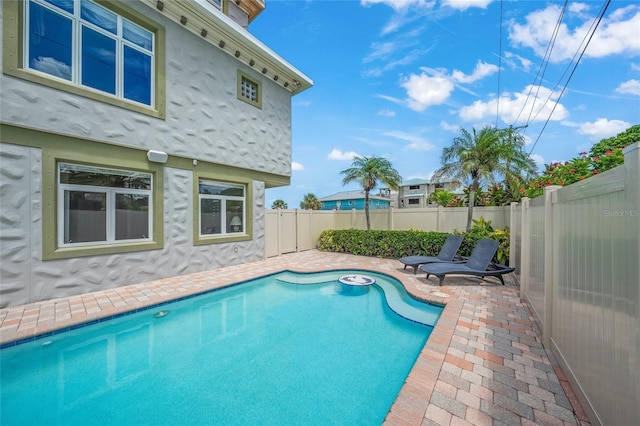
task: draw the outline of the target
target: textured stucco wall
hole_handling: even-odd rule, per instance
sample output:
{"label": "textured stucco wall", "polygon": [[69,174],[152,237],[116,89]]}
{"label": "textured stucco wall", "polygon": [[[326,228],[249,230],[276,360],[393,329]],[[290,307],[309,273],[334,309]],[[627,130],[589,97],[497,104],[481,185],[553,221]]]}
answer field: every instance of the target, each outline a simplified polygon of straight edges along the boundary
{"label": "textured stucco wall", "polygon": [[[0,75],[2,122],[127,146],[164,151],[171,154],[282,175],[290,176],[291,146],[291,95],[288,91],[204,40],[165,18],[157,11],[137,2],[127,1],[127,5],[152,19],[166,29],[166,119],[160,119],[25,81],[8,75]],[[262,83],[262,109],[258,108],[237,99],[237,72],[238,68]]]}
{"label": "textured stucco wall", "polygon": [[[128,6],[138,10],[166,28],[166,119],[160,119],[0,74],[0,122],[136,148],[161,150],[170,154],[286,176],[290,175],[291,134],[290,93],[218,49],[163,17],[157,11],[136,2],[126,1]],[[247,197],[247,202],[253,203],[253,237],[252,241],[193,246],[193,173],[188,170],[164,168],[164,248],[160,250],[44,261],[42,257],[42,217],[55,212],[42,210],[42,187],[53,183],[42,182],[42,154],[41,149],[0,143],[0,307],[82,293],[253,261],[264,258],[264,181],[253,181],[253,198]],[[237,68],[263,82],[262,110],[237,99]]]}
{"label": "textured stucco wall", "polygon": [[0,308],[42,300],[79,294],[194,272],[214,269],[222,266],[244,263],[264,259],[264,183],[253,181],[254,224],[254,239],[249,241],[201,246],[193,246],[193,223],[192,204],[193,172],[185,170],[166,168],[164,174],[164,215],[165,233],[164,248],[159,250],[58,260],[42,261],[41,155],[39,149],[0,143]]}

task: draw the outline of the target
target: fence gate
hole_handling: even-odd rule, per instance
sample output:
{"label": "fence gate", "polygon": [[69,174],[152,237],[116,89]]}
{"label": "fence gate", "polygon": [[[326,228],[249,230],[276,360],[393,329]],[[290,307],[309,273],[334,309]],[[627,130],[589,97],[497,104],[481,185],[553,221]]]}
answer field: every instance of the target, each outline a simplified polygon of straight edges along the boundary
{"label": "fence gate", "polygon": [[296,252],[297,248],[297,231],[296,210],[281,210],[279,220],[279,236],[280,246],[279,248],[280,254]]}

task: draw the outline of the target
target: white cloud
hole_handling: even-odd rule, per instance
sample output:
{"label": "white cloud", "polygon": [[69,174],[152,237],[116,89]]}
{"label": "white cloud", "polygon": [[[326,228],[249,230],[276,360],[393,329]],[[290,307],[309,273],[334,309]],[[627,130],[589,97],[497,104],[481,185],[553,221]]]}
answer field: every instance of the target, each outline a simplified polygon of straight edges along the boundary
{"label": "white cloud", "polygon": [[292,161],[291,166],[292,171],[302,171],[304,170],[304,166],[301,164],[297,162],[293,162]]}
{"label": "white cloud", "polygon": [[384,99],[393,103],[399,104],[403,104],[404,102],[403,100],[393,97],[385,95],[379,94],[378,94],[374,96],[383,99]]}
{"label": "white cloud", "polygon": [[442,0],[442,5],[445,6],[460,10],[465,10],[471,7],[477,7],[485,9],[493,0]]}
{"label": "white cloud", "polygon": [[[502,94],[499,99],[499,117],[506,123],[527,122],[525,121],[535,122],[544,121],[551,116],[550,120],[555,121],[559,121],[565,119],[569,114],[567,109],[560,103],[554,106],[560,94],[544,87],[539,88],[528,86],[522,92],[513,94],[507,93]],[[460,117],[465,121],[477,121],[490,118],[495,117],[498,106],[498,99],[494,98],[486,102],[479,100],[468,106],[462,107],[459,112]]]}
{"label": "white cloud", "polygon": [[513,69],[516,69],[518,66],[516,62],[520,62],[520,66],[526,73],[530,70],[533,64],[533,62],[517,54],[511,52],[505,51],[503,61]]}
{"label": "white cloud", "polygon": [[[422,67],[422,74],[412,74],[402,80],[400,84],[407,92],[407,103],[410,108],[416,111],[423,111],[430,106],[443,104],[448,100],[457,84],[466,84],[473,83],[486,77],[498,71],[498,67],[482,61],[478,61],[472,73],[468,75],[459,70],[453,70],[449,76],[445,69],[437,69]],[[474,96],[476,95],[470,90],[458,85],[458,89],[462,90]]]}
{"label": "white cloud", "polygon": [[[593,57],[598,58],[610,55],[623,53],[636,54],[640,51],[640,37],[629,36],[635,34],[640,26],[640,8],[634,5],[618,9],[600,23],[585,53],[585,57]],[[554,32],[561,9],[559,5],[549,5],[548,7],[532,12],[525,18],[526,22],[522,24],[511,22],[509,28],[509,37],[512,43],[518,46],[531,47],[539,57],[544,57],[551,37]],[[550,58],[551,62],[558,62],[572,58],[581,49],[581,45],[592,26],[595,16],[586,16],[584,6],[571,10],[582,23],[570,29],[566,24],[561,24],[557,31],[557,35]]]}
{"label": "white cloud", "polygon": [[609,120],[605,118],[600,118],[593,122],[582,123],[578,131],[581,134],[588,135],[595,140],[599,140],[617,135],[617,134],[622,132],[631,126],[631,124],[627,122],[619,120]]}
{"label": "white cloud", "polygon": [[57,60],[51,57],[38,57],[34,62],[32,66],[35,69],[54,76],[69,80],[71,79],[71,67],[63,62]]}
{"label": "white cloud", "polygon": [[454,70],[451,75],[452,79],[459,83],[472,83],[483,78],[493,74],[498,71],[498,67],[496,65],[490,64],[480,61],[479,60],[471,75],[467,75],[462,72],[458,70]]}
{"label": "white cloud", "polygon": [[334,148],[329,154],[327,158],[330,160],[353,160],[355,156],[360,156],[359,154],[353,151],[350,151],[344,152],[339,149]]}
{"label": "white cloud", "polygon": [[382,109],[384,110],[380,110],[377,115],[379,116],[388,117],[395,117],[396,114],[395,111],[394,111],[387,109]]}
{"label": "white cloud", "polygon": [[295,101],[294,104],[296,106],[307,107],[311,105],[311,102],[309,101]]}
{"label": "white cloud", "polygon": [[405,147],[409,149],[420,150],[430,150],[435,149],[435,146],[422,137],[417,135],[412,134],[401,131],[390,131],[382,134],[410,143]]}
{"label": "white cloud", "polygon": [[440,76],[432,77],[423,72],[419,75],[413,74],[403,80],[400,86],[406,89],[408,98],[407,100],[409,108],[418,111],[424,111],[427,107],[444,103],[450,96],[455,86],[449,78]]}
{"label": "white cloud", "polygon": [[418,0],[361,0],[361,6],[369,6],[375,4],[384,4],[392,8],[397,11],[405,10],[411,7],[432,7],[435,2],[434,1]]}
{"label": "white cloud", "polygon": [[640,95],[640,81],[633,79],[628,81],[621,84],[616,88],[616,92],[623,94]]}
{"label": "white cloud", "polygon": [[453,132],[458,132],[460,129],[460,125],[456,124],[449,124],[444,121],[441,121],[440,126],[442,129]]}
{"label": "white cloud", "polygon": [[530,156],[535,162],[538,166],[539,168],[543,168],[543,167],[545,164],[544,159],[541,155],[537,154],[531,154]]}

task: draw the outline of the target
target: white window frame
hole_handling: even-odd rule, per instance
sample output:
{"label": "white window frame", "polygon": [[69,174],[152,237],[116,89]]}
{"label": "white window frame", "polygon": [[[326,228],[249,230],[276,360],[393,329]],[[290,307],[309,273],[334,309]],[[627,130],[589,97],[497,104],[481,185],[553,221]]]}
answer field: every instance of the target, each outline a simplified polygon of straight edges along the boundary
{"label": "white window frame", "polygon": [[[246,209],[247,199],[247,185],[239,183],[234,183],[219,181],[208,179],[199,179],[198,186],[203,183],[208,184],[225,186],[230,187],[241,188],[243,192],[243,196],[234,196],[214,194],[203,194],[198,191],[198,232],[200,238],[215,238],[242,235],[247,235]],[[221,226],[220,233],[202,233],[202,211],[201,213],[202,200],[206,199],[217,200],[221,201],[221,206],[220,210],[221,217],[220,222],[225,226]],[[242,230],[235,232],[227,232],[226,226],[227,222],[227,212],[226,201],[242,201],[242,207],[241,224]]]}
{"label": "white window frame", "polygon": [[[155,107],[156,77],[155,57],[157,48],[156,37],[155,33],[122,16],[118,13],[100,4],[91,2],[117,16],[117,34],[111,33],[81,18],[81,6],[79,1],[74,0],[74,10],[73,14],[58,8],[42,0],[26,0],[24,10],[24,20],[23,67],[46,77],[75,85],[85,89],[147,107]],[[30,67],[29,36],[29,25],[30,3],[34,3],[72,21],[72,50],[71,81]],[[83,85],[81,80],[82,74],[82,26],[84,26],[116,41],[116,89],[114,94],[100,90],[90,86]],[[124,45],[150,56],[150,105],[124,97]],[[123,38],[123,19],[151,34],[152,40],[151,52]]]}
{"label": "white window frame", "polygon": [[[75,163],[58,163],[56,170],[56,174],[58,186],[57,193],[57,225],[58,247],[81,247],[101,245],[119,245],[132,243],[153,241],[153,174],[141,172],[112,168],[103,167],[85,166]],[[65,191],[85,191],[106,194],[106,240],[102,241],[95,241],[76,243],[65,241],[65,224],[68,219],[65,215]],[[149,189],[135,189],[72,184],[60,183],[60,170],[63,165],[84,167],[88,167],[96,171],[103,170],[113,172],[121,172],[125,175],[133,173],[148,175],[150,179],[151,184]],[[145,238],[134,239],[116,240],[115,236],[116,232],[116,194],[126,194],[143,195],[148,197],[148,231],[149,235]]]}
{"label": "white window frame", "polygon": [[217,8],[221,10],[222,10],[222,4],[223,0],[208,0],[208,2],[215,6]]}

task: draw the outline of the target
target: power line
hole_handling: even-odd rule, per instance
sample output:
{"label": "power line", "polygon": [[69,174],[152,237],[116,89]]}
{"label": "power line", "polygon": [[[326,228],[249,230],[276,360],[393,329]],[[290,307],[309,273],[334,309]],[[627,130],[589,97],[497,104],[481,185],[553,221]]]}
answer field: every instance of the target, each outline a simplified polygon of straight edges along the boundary
{"label": "power line", "polygon": [[[568,0],[565,0],[550,40],[547,46],[542,62],[541,62],[536,75],[520,111],[514,123],[518,122],[520,116],[523,112],[531,96],[533,89],[537,85],[536,97],[534,99],[532,103],[531,111],[527,120],[527,126],[530,122],[531,114],[533,110],[538,93],[544,77],[551,53],[555,44],[559,28],[565,12]],[[538,84],[538,77],[541,77]]]}
{"label": "power line", "polygon": [[498,127],[499,112],[500,94],[500,83],[501,73],[502,51],[502,44],[503,10],[503,0],[500,0],[500,14],[499,37],[499,52],[498,59],[499,57],[498,74],[498,80],[497,97],[496,116],[496,120],[495,127]]}
{"label": "power line", "polygon": [[568,85],[588,46],[591,41],[593,36],[612,0],[607,0],[604,5],[597,19],[595,26],[593,26],[593,30],[589,36],[588,40],[581,52],[579,57],[574,66],[559,96],[555,102],[551,112],[539,134],[536,140],[529,151],[529,156],[533,150],[540,139],[555,110],[555,109],[563,95]]}
{"label": "power line", "polygon": [[[535,116],[528,123],[536,119],[543,110],[545,105],[549,102],[553,94],[560,85],[563,80],[565,76],[569,71],[576,58],[579,54],[582,47],[587,41],[589,35],[595,33],[595,28],[600,21],[593,20],[590,26],[573,56],[571,60],[567,65],[567,66],[558,80],[556,84],[550,92],[545,101],[537,112]],[[603,13],[603,9],[598,13]],[[586,45],[585,48],[586,51]]]}

